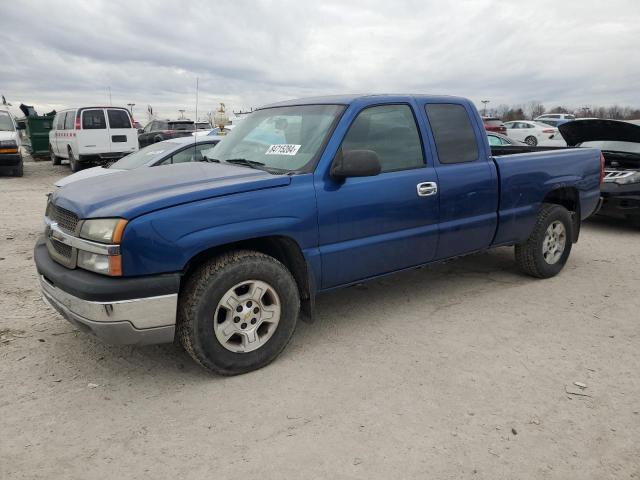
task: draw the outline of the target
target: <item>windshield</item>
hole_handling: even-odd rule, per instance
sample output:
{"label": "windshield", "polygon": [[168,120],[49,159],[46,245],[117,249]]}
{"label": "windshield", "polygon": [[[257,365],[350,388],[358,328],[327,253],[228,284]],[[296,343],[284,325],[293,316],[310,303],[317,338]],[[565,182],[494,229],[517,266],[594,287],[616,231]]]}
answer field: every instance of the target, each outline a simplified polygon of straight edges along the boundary
{"label": "windshield", "polygon": [[114,163],[108,168],[129,170],[143,166],[153,160],[160,160],[165,154],[174,150],[179,143],[165,141],[153,144],[128,155]]}
{"label": "windshield", "polygon": [[15,129],[13,122],[10,116],[7,112],[1,111],[0,112],[0,131],[14,131]]}
{"label": "windshield", "polygon": [[610,151],[624,152],[629,153],[640,154],[640,143],[620,141],[589,141],[587,142],[583,142],[577,146],[584,147],[590,147],[597,148],[601,150]]}
{"label": "windshield", "polygon": [[282,172],[287,171],[299,171],[312,164],[315,160],[332,126],[345,107],[338,105],[304,105],[300,106],[270,108],[256,111],[249,115],[220,142],[215,151],[215,156],[217,160],[243,164],[257,168]]}

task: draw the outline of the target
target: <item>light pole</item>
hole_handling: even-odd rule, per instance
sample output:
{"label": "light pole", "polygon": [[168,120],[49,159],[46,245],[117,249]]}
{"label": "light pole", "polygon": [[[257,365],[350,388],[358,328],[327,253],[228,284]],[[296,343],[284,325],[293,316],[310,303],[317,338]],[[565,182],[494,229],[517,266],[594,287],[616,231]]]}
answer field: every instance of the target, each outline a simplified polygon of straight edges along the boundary
{"label": "light pole", "polygon": [[127,104],[130,110],[131,115],[133,116],[133,108],[135,105],[135,103],[129,103]]}
{"label": "light pole", "polygon": [[490,100],[481,100],[481,103],[483,103],[483,116],[486,116],[487,112],[487,104],[490,103]]}
{"label": "light pole", "polygon": [[180,119],[184,119],[184,114],[185,110],[183,109],[178,110],[180,113]]}

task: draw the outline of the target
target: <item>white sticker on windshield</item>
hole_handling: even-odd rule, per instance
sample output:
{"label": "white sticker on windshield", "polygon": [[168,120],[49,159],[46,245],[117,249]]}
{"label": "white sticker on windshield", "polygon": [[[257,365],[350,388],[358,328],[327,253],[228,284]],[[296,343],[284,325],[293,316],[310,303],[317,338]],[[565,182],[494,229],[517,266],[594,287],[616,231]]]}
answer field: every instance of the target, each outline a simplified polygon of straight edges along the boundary
{"label": "white sticker on windshield", "polygon": [[297,151],[300,149],[301,145],[291,144],[274,144],[269,147],[265,153],[265,155],[292,155],[290,156],[296,155]]}

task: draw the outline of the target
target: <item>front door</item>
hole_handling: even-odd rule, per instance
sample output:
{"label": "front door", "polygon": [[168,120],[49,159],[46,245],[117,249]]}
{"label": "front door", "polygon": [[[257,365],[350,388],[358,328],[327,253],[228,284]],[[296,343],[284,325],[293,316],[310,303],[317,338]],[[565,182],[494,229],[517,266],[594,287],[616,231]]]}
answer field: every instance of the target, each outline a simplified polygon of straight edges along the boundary
{"label": "front door", "polygon": [[341,144],[342,153],[349,150],[373,150],[379,157],[382,170],[378,176],[338,179],[333,178],[327,174],[316,182],[319,222],[319,239],[322,262],[322,288],[329,288],[428,262],[434,257],[438,239],[438,190],[429,189],[429,183],[438,184],[434,166],[426,163],[413,109],[407,103],[364,108],[354,119]]}

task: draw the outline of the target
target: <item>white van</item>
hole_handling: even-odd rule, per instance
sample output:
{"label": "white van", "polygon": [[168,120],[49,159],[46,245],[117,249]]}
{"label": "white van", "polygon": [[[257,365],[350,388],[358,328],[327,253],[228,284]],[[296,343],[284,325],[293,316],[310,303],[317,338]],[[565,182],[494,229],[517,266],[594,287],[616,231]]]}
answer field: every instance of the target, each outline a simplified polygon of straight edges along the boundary
{"label": "white van", "polygon": [[7,109],[1,108],[0,111],[0,173],[6,173],[17,176],[23,176],[23,159],[20,151],[21,141],[20,137],[18,133],[15,118]]}
{"label": "white van", "polygon": [[93,163],[103,164],[114,161],[138,149],[138,133],[130,113],[126,108],[116,107],[83,107],[60,111],[55,116],[52,129],[49,133],[49,146],[51,159],[54,165],[59,165],[62,159],[68,159],[73,172],[80,170],[83,166]]}

